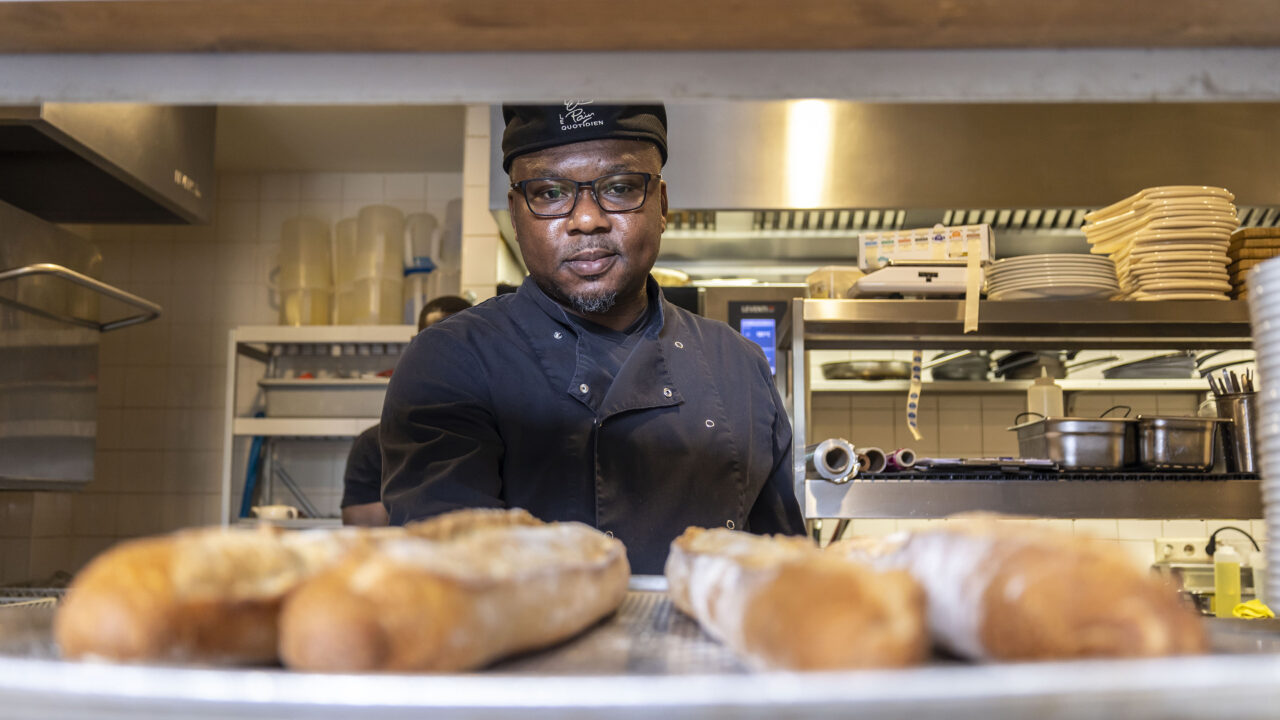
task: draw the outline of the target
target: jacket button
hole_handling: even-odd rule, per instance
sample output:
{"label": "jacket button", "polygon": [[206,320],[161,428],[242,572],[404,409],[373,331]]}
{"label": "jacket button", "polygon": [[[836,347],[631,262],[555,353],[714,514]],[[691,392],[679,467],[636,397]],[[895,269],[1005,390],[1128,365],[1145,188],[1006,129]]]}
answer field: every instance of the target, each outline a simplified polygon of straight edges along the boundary
{"label": "jacket button", "polygon": [[671,398],[673,394],[670,388],[664,388],[663,391],[663,395],[668,398]]}
{"label": "jacket button", "polygon": [[706,427],[709,428],[714,428],[715,426],[715,422],[711,419],[707,419],[705,422]]}
{"label": "jacket button", "polygon": [[674,346],[679,349],[683,349],[684,348],[684,344],[680,341],[674,341]]}
{"label": "jacket button", "polygon": [[560,331],[557,331],[553,332],[553,338],[557,340],[559,340],[563,338],[563,333]]}
{"label": "jacket button", "polygon": [[580,384],[579,389],[580,393],[585,394],[589,392],[589,386],[586,383]]}

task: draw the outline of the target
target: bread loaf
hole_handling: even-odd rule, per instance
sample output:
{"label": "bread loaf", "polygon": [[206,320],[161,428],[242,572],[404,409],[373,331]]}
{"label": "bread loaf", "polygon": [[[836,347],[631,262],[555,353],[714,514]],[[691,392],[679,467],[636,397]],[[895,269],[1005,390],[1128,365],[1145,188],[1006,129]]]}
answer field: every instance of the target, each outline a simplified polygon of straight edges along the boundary
{"label": "bread loaf", "polygon": [[496,527],[533,526],[545,524],[523,509],[504,509],[472,508],[450,512],[424,520],[408,523],[405,527],[406,531],[413,536],[435,540],[446,540],[455,539],[480,529]]}
{"label": "bread loaf", "polygon": [[805,538],[757,535],[722,529],[690,528],[673,542],[665,571],[673,604],[697,620],[708,634],[729,646],[756,667],[804,670],[905,666],[923,661],[928,649],[922,591],[904,572],[878,572],[842,557],[823,553]]}
{"label": "bread loaf", "polygon": [[626,596],[629,574],[624,546],[618,541],[580,523],[513,525],[480,528],[445,542],[412,537],[382,542],[305,582],[285,602],[281,618],[280,657],[289,668],[325,671],[461,671],[480,667],[504,656],[554,644],[582,631],[615,610]]}
{"label": "bread loaf", "polygon": [[406,535],[402,528],[355,529],[288,533],[266,526],[255,529],[207,528],[125,542],[99,555],[76,576],[55,616],[54,635],[64,658],[98,658],[123,661],[166,661],[223,664],[267,663],[276,660],[278,611],[283,597],[303,580],[340,559],[353,548],[387,537]]}
{"label": "bread loaf", "polygon": [[961,656],[972,659],[1011,660],[1098,657],[1129,657],[1201,652],[1205,649],[1204,629],[1195,611],[1178,599],[1175,589],[1138,567],[1105,542],[987,516],[954,519],[939,527],[890,536],[879,542],[836,543],[828,550],[888,569],[906,569],[926,589],[930,631],[935,641]]}

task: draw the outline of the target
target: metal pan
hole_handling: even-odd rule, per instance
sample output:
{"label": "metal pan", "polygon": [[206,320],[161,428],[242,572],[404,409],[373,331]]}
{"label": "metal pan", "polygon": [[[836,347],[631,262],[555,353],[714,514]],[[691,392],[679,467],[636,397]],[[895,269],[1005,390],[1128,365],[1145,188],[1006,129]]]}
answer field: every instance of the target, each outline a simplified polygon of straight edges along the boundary
{"label": "metal pan", "polygon": [[877,381],[878,380],[905,380],[911,378],[911,364],[905,361],[895,360],[852,360],[826,363],[821,366],[824,377],[828,379]]}

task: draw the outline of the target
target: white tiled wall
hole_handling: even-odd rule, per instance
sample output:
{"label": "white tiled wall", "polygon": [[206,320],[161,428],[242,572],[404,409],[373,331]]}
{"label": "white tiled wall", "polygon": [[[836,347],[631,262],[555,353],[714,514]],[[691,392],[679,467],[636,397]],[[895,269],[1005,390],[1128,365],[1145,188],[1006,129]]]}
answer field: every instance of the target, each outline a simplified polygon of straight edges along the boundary
{"label": "white tiled wall", "polygon": [[[237,325],[277,323],[278,315],[267,280],[276,262],[280,225],[289,217],[307,213],[332,223],[372,203],[391,204],[406,212],[432,212],[443,221],[452,203],[455,212],[462,193],[462,173],[361,174],[233,174],[220,176],[215,217],[210,226],[76,226],[69,229],[92,238],[103,252],[104,280],[162,305],[165,314],[156,322],[104,334],[100,348],[99,415],[95,478],[84,491],[75,493],[0,493],[0,583],[45,578],[58,570],[73,571],[98,552],[119,539],[219,521],[221,448],[228,330]],[[337,512],[343,466],[349,442],[309,442],[304,449],[281,451],[291,474],[325,511]],[[475,287],[492,293],[493,282]]]}

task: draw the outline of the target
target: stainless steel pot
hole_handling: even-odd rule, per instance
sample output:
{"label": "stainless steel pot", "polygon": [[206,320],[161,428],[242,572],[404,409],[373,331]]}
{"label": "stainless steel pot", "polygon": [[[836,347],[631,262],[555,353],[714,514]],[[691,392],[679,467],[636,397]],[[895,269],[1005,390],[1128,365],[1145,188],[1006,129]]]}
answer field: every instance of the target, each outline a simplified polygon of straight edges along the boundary
{"label": "stainless steel pot", "polygon": [[[1064,469],[1095,470],[1117,470],[1137,463],[1136,438],[1137,419],[1126,418],[1106,418],[1042,417],[1034,421],[1018,424],[1007,429],[1017,432],[1020,457],[1054,460]],[[1015,423],[1023,417],[1035,413],[1023,413],[1015,418]],[[1103,415],[1119,408],[1112,408]]]}
{"label": "stainless steel pot", "polygon": [[1214,435],[1217,424],[1224,421],[1220,418],[1141,416],[1137,417],[1137,439],[1138,461],[1143,468],[1151,470],[1182,470],[1203,472],[1212,469],[1214,462]]}
{"label": "stainless steel pot", "polygon": [[860,380],[875,381],[897,379],[901,380],[910,379],[911,375],[911,364],[905,361],[893,360],[853,360],[825,363],[821,367],[825,379]]}

